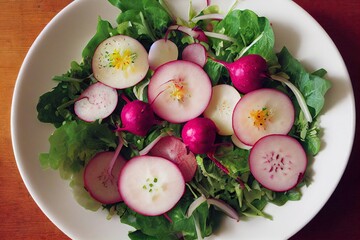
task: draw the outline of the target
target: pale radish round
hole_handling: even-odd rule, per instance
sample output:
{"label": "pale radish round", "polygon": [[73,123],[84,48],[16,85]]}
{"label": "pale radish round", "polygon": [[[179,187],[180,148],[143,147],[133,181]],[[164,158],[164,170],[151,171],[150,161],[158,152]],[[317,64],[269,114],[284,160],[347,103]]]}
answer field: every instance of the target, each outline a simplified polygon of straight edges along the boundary
{"label": "pale radish round", "polygon": [[185,47],[182,53],[182,60],[184,60],[196,63],[197,64],[202,67],[206,64],[207,58],[207,53],[205,48],[202,44],[198,43],[192,43],[194,44],[190,44]]}
{"label": "pale radish round", "polygon": [[204,116],[212,120],[215,124],[217,128],[219,136],[220,135],[226,136],[234,134],[232,123],[232,117],[234,109],[241,97],[239,92],[235,88],[230,85],[224,84],[213,86],[212,91],[212,96],[209,104],[204,112]]}
{"label": "pale radish round", "polygon": [[201,67],[194,63],[188,61],[176,60],[162,65],[157,69],[152,77],[148,86],[148,98],[155,113],[163,119],[173,123],[182,123],[201,115],[207,106],[210,100],[212,92],[212,88],[210,79],[205,71]]}
{"label": "pale radish round", "polygon": [[75,102],[74,107],[75,114],[81,119],[85,121],[90,122],[108,117],[115,109],[117,105],[118,101],[118,95],[116,89],[105,85],[99,82],[91,85],[80,95],[79,99]]}
{"label": "pale radish round", "polygon": [[294,123],[295,113],[294,107],[289,97],[279,90],[263,88],[264,89],[258,89],[244,95],[236,105],[233,114],[233,127],[236,137],[242,142],[247,145],[252,145],[261,138],[267,135],[274,134],[287,134],[291,129]]}
{"label": "pale radish round", "polygon": [[185,182],[180,170],[174,163],[162,157],[148,156],[144,155],[133,158],[127,162],[121,171],[119,178],[119,191],[122,198],[126,205],[137,213],[148,216],[155,216],[163,214],[167,212],[173,208],[183,195],[185,190]]}
{"label": "pale radish round", "polygon": [[159,39],[152,44],[149,50],[148,59],[150,67],[152,70],[156,70],[159,66],[167,62],[174,61],[172,60],[177,60],[178,56],[178,47],[171,41],[167,39]]}
{"label": "pale radish round", "polygon": [[[104,204],[111,204],[122,201],[122,199],[119,193],[118,188],[117,182],[121,168],[123,167],[126,161],[120,154],[118,156],[113,166],[111,166],[111,161],[115,153],[116,152],[102,152],[95,155],[88,163],[85,167],[83,178],[84,178],[84,187],[94,199]],[[110,175],[109,173],[109,168],[112,167]]]}
{"label": "pale radish round", "polygon": [[101,42],[95,51],[92,61],[92,68],[94,76],[97,80],[109,86],[119,89],[127,88],[135,85],[145,77],[149,68],[147,52],[140,42],[133,38],[123,35],[116,35]]}
{"label": "pale radish round", "polygon": [[237,138],[235,134],[234,133],[231,137],[231,139],[234,145],[238,147],[239,148],[247,150],[249,150],[253,147],[251,145],[247,145],[242,142]]}
{"label": "pale radish round", "polygon": [[307,165],[307,156],[301,144],[295,139],[286,135],[269,135],[262,138],[256,142],[251,151],[249,157],[249,165],[251,173],[258,182],[266,188],[277,192],[281,192],[289,190],[295,187],[302,179],[305,173]]}
{"label": "pale radish round", "polygon": [[191,181],[193,178],[197,169],[197,162],[195,156],[192,152],[187,150],[186,146],[180,139],[173,136],[167,136],[161,138],[153,147],[150,151],[148,155],[162,157],[167,159],[175,163],[179,168],[184,177],[184,180],[187,182]]}

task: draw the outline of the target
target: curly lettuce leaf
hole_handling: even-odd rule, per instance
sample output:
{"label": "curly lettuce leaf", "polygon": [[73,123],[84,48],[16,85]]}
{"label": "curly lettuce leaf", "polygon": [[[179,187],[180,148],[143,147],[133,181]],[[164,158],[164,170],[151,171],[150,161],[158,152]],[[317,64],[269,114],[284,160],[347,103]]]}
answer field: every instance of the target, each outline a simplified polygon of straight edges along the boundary
{"label": "curly lettuce leaf", "polygon": [[171,17],[168,13],[157,0],[109,0],[109,2],[120,9],[121,11],[117,19],[118,25],[118,30],[120,34],[125,34],[137,39],[141,41],[145,45],[149,45],[151,41],[154,41],[163,37],[166,30],[172,21]]}
{"label": "curly lettuce leaf", "polygon": [[49,167],[55,170],[59,170],[62,178],[66,179],[70,179],[74,173],[78,173],[89,159],[99,152],[108,150],[116,147],[117,138],[114,132],[110,130],[107,124],[95,122],[91,123],[87,123],[82,121],[70,121],[72,122],[67,122],[60,127],[56,129],[49,139],[50,144],[49,153],[40,153],[40,162],[43,167]]}

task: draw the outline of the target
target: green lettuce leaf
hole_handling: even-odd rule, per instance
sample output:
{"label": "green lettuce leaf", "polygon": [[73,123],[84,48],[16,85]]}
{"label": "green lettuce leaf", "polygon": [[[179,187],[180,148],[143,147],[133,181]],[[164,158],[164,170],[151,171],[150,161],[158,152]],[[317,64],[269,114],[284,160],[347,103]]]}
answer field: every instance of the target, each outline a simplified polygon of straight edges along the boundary
{"label": "green lettuce leaf", "polygon": [[70,179],[74,173],[76,173],[80,171],[89,159],[91,159],[96,153],[109,150],[110,148],[115,149],[117,138],[114,132],[110,130],[107,124],[101,124],[97,122],[89,123],[81,121],[70,121],[72,122],[67,122],[60,127],[56,129],[54,133],[49,137],[50,147],[49,152],[40,154],[40,162],[43,167],[49,167],[55,170],[59,170],[62,178],[66,179]]}
{"label": "green lettuce leaf", "polygon": [[274,51],[274,34],[271,25],[267,18],[258,16],[257,14],[250,10],[235,10],[230,12],[227,16],[214,27],[214,32],[220,33],[228,36],[236,40],[234,43],[227,41],[216,39],[211,39],[211,45],[214,50],[217,57],[223,60],[231,62],[243,55],[252,54],[258,54],[267,60],[269,65],[277,64],[276,55]]}
{"label": "green lettuce leaf", "polygon": [[331,82],[323,78],[322,75],[324,74],[323,70],[319,73],[312,74],[306,71],[306,70],[299,61],[292,56],[288,49],[284,47],[278,55],[278,59],[281,66],[282,71],[289,75],[290,79],[303,95],[311,113],[313,117],[318,116],[324,105],[326,92],[331,88]]}

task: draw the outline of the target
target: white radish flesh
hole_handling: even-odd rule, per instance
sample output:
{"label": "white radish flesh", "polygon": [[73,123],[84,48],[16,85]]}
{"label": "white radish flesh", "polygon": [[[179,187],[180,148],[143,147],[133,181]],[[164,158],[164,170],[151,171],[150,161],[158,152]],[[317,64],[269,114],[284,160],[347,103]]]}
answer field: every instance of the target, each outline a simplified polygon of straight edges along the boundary
{"label": "white radish flesh", "polygon": [[148,155],[162,157],[167,159],[173,162],[178,166],[184,177],[184,180],[187,182],[191,181],[193,178],[197,169],[197,162],[195,157],[193,153],[187,150],[186,145],[178,138],[171,136],[167,136],[160,139],[150,151]]}
{"label": "white radish flesh", "polygon": [[92,68],[94,76],[97,80],[109,86],[119,89],[127,88],[135,85],[145,77],[149,68],[147,52],[140,42],[128,36],[120,35],[116,35],[105,40],[101,43],[99,45],[95,51],[92,61]]}
{"label": "white radish flesh", "polygon": [[286,135],[269,135],[259,140],[253,147],[249,156],[249,164],[251,173],[259,183],[270,190],[280,192],[289,190],[295,187],[302,179],[306,170],[307,164],[307,156],[301,144],[295,139]]}
{"label": "white radish flesh", "polygon": [[192,43],[194,44],[187,45],[184,49],[182,53],[182,60],[184,60],[192,62],[197,64],[201,67],[204,67],[205,63],[206,65],[207,57],[207,53],[205,48],[202,44],[198,43]]}
{"label": "white radish flesh", "polygon": [[118,95],[116,89],[109,87],[99,82],[89,86],[80,96],[78,100],[75,102],[74,107],[75,114],[81,119],[85,121],[90,122],[108,117],[115,109],[117,105],[118,101]]}
{"label": "white radish flesh", "polygon": [[172,60],[177,60],[178,56],[178,48],[172,41],[165,39],[159,39],[152,44],[149,50],[148,59],[150,67],[152,70],[156,70],[159,66],[167,62],[174,61]]}
{"label": "white radish flesh", "polygon": [[[123,167],[126,161],[122,156],[118,155],[118,156],[113,166],[111,166],[111,161],[115,153],[113,152],[101,152],[94,156],[88,163],[85,167],[83,178],[84,178],[84,187],[90,194],[94,199],[104,204],[111,204],[122,201],[122,199],[119,193],[118,188],[117,182],[121,168]],[[111,174],[109,174],[109,168],[112,167]]]}
{"label": "white radish flesh", "polygon": [[211,119],[215,124],[219,133],[217,134],[225,136],[234,134],[232,123],[232,115],[235,107],[241,97],[238,91],[233,87],[229,85],[225,84],[221,84],[213,87],[212,90],[212,96],[209,104],[204,112],[204,117]]}
{"label": "white radish flesh", "polygon": [[119,182],[119,191],[123,200],[128,207],[140,214],[147,216],[155,216],[163,214],[172,209],[181,198],[185,190],[185,181],[178,167],[173,163],[165,158],[150,156],[139,156],[133,158],[127,162],[120,173]]}
{"label": "white radish flesh", "polygon": [[266,135],[275,134],[287,134],[293,126],[295,115],[294,107],[289,97],[285,94],[279,91],[279,90],[263,88],[263,89],[256,90],[244,95],[240,100],[236,106],[233,113],[233,128],[237,138],[246,145],[253,145],[258,140]]}
{"label": "white radish flesh", "polygon": [[173,123],[180,123],[185,122],[198,116],[203,113],[210,100],[212,92],[212,88],[210,79],[206,72],[201,67],[194,63],[188,61],[176,60],[162,65],[156,70],[150,81],[148,88],[148,98],[155,113],[163,119]]}

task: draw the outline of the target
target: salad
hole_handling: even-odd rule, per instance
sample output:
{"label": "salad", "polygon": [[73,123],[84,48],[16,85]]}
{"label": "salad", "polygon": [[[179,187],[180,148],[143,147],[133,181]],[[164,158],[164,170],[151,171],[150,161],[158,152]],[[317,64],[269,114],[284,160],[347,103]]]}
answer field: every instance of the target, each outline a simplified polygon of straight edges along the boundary
{"label": "salad", "polygon": [[283,205],[288,201],[301,200],[301,187],[311,183],[310,169],[313,158],[320,150],[320,133],[319,116],[325,100],[324,96],[332,84],[324,78],[326,72],[323,68],[310,74],[291,54],[285,47],[279,52],[274,51],[275,37],[269,20],[250,10],[232,9],[224,15],[216,5],[209,5],[201,11],[190,10],[189,21],[175,17],[165,2],[154,0],[108,0],[120,10],[115,27],[106,20],[99,18],[96,33],[83,50],[81,62],[72,61],[68,71],[53,78],[57,83],[56,87],[41,96],[37,106],[38,118],[41,122],[53,124],[56,131],[49,137],[50,147],[48,153],[41,153],[39,158],[42,167],[58,170],[62,178],[69,181],[77,202],[85,208],[94,211],[106,208],[109,217],[119,216],[121,222],[135,228],[129,235],[130,239],[201,239],[211,235],[224,214],[238,222],[245,217],[261,217],[272,219],[264,207],[269,204]]}

